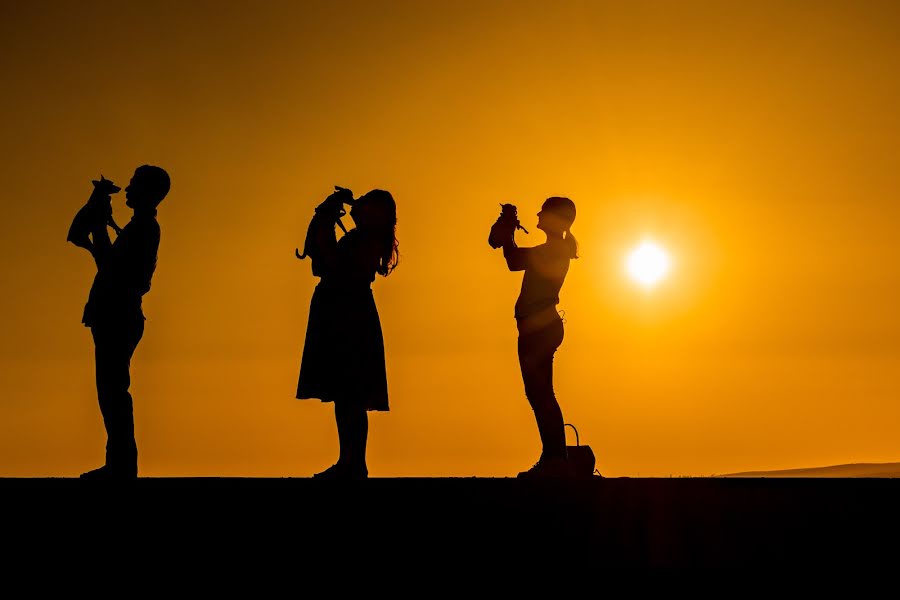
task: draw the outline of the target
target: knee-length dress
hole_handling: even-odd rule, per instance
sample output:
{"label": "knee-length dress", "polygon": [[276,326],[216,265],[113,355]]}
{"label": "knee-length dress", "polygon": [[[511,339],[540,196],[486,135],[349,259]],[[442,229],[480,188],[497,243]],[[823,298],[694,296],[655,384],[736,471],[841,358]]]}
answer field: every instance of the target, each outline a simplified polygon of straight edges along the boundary
{"label": "knee-length dress", "polygon": [[346,402],[362,405],[366,410],[389,411],[383,335],[371,288],[378,263],[378,247],[375,240],[368,237],[365,232],[353,229],[326,251],[326,256],[313,266],[314,272],[322,277],[312,297],[296,397],[300,399],[319,399],[324,402]]}

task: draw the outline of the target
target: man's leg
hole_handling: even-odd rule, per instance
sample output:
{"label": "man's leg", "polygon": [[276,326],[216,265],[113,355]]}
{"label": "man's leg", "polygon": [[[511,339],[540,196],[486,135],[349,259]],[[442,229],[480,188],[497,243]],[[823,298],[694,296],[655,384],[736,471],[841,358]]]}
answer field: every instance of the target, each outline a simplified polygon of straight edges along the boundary
{"label": "man's leg", "polygon": [[92,328],[95,343],[96,377],[99,403],[107,433],[106,460],[106,467],[112,474],[134,478],[137,474],[137,449],[134,436],[133,403],[129,390],[130,384],[130,361],[143,332],[143,320],[133,322],[98,325]]}

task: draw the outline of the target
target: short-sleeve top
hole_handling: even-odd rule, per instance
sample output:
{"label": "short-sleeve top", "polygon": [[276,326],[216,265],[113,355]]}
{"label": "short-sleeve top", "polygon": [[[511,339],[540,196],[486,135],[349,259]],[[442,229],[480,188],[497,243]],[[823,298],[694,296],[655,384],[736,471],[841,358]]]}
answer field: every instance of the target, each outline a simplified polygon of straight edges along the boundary
{"label": "short-sleeve top", "polygon": [[571,257],[569,246],[561,239],[551,238],[545,243],[531,248],[505,247],[504,253],[510,269],[525,271],[519,296],[515,306],[515,317],[520,320],[557,305],[559,301],[559,294],[567,273]]}

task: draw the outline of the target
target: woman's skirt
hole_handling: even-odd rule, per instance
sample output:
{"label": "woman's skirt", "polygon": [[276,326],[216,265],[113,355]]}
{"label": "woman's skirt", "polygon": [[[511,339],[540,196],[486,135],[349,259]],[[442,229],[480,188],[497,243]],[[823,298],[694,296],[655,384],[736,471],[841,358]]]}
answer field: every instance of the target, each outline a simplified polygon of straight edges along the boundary
{"label": "woman's skirt", "polygon": [[371,288],[348,290],[325,287],[320,284],[316,289],[311,300],[308,325],[302,358],[296,398],[301,399],[319,399],[324,402],[345,402],[359,405],[367,410],[389,411],[383,335]]}

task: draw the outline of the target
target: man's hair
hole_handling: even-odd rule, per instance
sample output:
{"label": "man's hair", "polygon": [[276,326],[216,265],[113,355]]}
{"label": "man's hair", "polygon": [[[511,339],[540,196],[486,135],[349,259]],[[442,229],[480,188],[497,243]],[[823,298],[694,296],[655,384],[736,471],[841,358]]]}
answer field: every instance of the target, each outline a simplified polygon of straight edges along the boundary
{"label": "man's hair", "polygon": [[163,200],[169,191],[170,187],[170,179],[168,173],[163,169],[159,167],[150,165],[142,165],[135,170],[135,175],[139,178],[141,187],[146,191],[151,201],[157,206]]}

